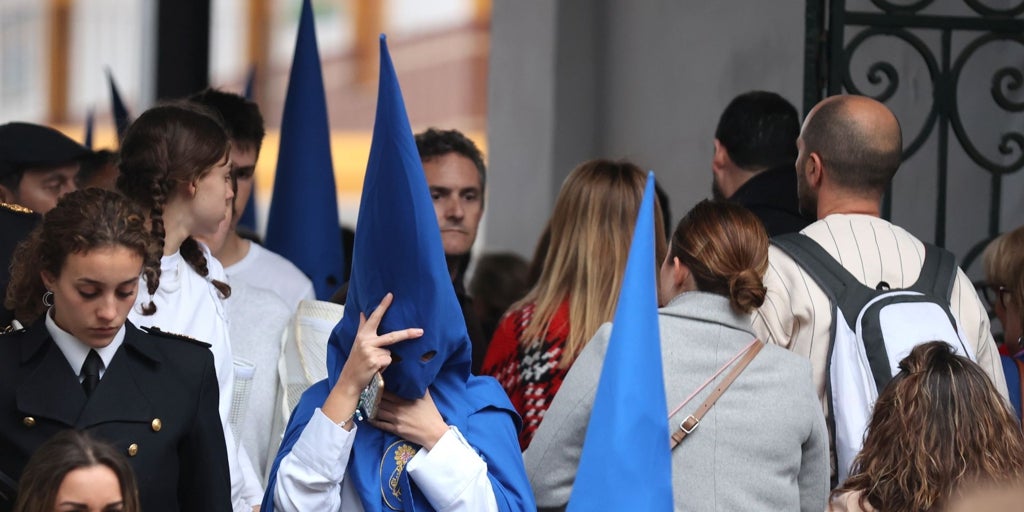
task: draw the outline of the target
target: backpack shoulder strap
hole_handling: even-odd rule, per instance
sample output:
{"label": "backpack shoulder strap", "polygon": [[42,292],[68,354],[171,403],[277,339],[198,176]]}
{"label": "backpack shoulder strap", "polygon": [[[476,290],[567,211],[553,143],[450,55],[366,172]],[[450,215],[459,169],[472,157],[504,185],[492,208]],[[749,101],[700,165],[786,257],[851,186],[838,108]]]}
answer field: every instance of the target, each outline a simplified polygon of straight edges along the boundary
{"label": "backpack shoulder strap", "polygon": [[837,307],[842,311],[851,330],[855,330],[855,324],[859,311],[875,296],[876,291],[860,282],[829,253],[811,238],[799,233],[791,233],[772,237],[772,243],[792,257],[812,278],[830,299],[833,307]]}
{"label": "backpack shoulder strap", "polygon": [[864,288],[871,289],[861,283],[829,253],[810,237],[799,233],[789,233],[774,237],[770,240],[774,245],[790,256],[822,287],[823,291],[835,301],[841,302],[846,291],[852,292]]}
{"label": "backpack shoulder strap", "polygon": [[928,243],[924,243],[925,249],[925,256],[920,275],[915,283],[907,289],[936,297],[949,298],[957,275],[957,266],[956,257],[950,251]]}

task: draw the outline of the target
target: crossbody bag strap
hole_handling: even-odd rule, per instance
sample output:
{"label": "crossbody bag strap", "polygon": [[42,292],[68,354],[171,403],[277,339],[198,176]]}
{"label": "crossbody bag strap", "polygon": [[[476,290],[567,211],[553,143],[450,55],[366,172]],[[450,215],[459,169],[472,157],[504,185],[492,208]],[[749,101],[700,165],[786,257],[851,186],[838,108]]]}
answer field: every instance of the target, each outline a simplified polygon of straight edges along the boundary
{"label": "crossbody bag strap", "polygon": [[[696,429],[702,419],[735,380],[756,356],[765,344],[756,339],[744,351],[742,356],[733,368],[705,400],[693,413],[685,418],[671,436],[669,448],[674,449],[690,434]],[[691,395],[691,397],[707,386],[710,381],[732,363],[732,359]],[[689,398],[675,410],[677,411],[688,402]]]}

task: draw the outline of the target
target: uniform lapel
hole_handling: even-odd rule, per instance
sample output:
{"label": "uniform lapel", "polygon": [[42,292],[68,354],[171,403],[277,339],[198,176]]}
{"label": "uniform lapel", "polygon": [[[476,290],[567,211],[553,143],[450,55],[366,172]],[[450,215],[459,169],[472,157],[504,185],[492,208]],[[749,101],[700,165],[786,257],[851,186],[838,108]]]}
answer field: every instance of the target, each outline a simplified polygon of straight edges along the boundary
{"label": "uniform lapel", "polygon": [[29,417],[39,417],[57,421],[71,427],[75,425],[87,398],[82,387],[64,355],[50,337],[45,328],[44,322],[40,321],[35,324],[22,349],[22,370],[27,374],[16,390],[16,403],[19,411]]}
{"label": "uniform lapel", "polygon": [[128,326],[124,342],[115,354],[96,389],[85,405],[75,427],[79,429],[85,429],[101,423],[110,422],[137,422],[148,423],[155,417],[153,403],[143,389],[142,382],[146,380],[143,374],[152,373],[155,362],[151,359],[148,351],[138,349],[137,331]]}

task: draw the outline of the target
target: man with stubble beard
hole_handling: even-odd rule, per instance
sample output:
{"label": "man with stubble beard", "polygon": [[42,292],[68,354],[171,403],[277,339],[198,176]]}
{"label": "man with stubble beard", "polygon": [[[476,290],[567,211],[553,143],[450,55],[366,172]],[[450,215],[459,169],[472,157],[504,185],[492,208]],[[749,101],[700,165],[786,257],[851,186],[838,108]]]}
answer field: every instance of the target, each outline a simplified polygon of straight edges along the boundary
{"label": "man with stubble beard", "polygon": [[463,314],[472,344],[472,373],[478,374],[489,341],[484,336],[479,320],[473,310],[471,298],[467,295],[464,284],[464,278],[483,213],[486,172],[482,154],[473,141],[457,130],[442,130],[431,128],[416,135],[415,139],[436,214],[449,271]]}

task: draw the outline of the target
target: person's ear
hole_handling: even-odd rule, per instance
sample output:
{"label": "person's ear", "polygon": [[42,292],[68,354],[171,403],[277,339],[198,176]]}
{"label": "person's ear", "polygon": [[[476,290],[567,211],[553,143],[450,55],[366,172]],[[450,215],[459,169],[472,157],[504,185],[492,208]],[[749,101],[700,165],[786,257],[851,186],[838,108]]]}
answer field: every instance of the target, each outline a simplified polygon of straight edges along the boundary
{"label": "person's ear", "polygon": [[806,160],[804,172],[807,184],[813,189],[821,188],[820,187],[824,179],[825,169],[820,154],[815,152],[811,152]]}
{"label": "person's ear", "polygon": [[726,148],[720,142],[716,137],[714,140],[714,151],[712,161],[712,168],[715,172],[719,172],[724,169],[732,165],[732,161]]}
{"label": "person's ear", "polygon": [[51,291],[56,288],[56,284],[57,278],[53,274],[46,270],[42,270],[40,273],[41,278],[47,291]]}
{"label": "person's ear", "polygon": [[191,199],[195,197],[198,189],[197,180],[191,180],[193,181],[179,182],[176,185],[173,193],[178,195],[183,198]]}
{"label": "person's ear", "polygon": [[673,284],[677,289],[681,289],[684,283],[688,278],[690,276],[691,272],[688,266],[682,263],[678,257],[672,257],[670,264]]}
{"label": "person's ear", "polygon": [[16,204],[16,194],[5,185],[0,185],[0,202],[10,204]]}

